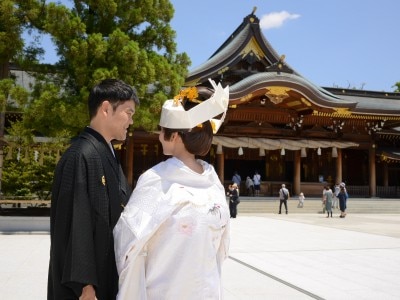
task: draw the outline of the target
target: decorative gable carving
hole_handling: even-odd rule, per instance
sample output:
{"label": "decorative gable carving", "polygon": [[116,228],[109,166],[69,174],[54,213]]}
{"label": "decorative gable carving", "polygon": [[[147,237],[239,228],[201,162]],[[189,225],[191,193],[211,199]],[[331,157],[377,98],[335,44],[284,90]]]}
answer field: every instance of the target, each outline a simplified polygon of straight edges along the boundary
{"label": "decorative gable carving", "polygon": [[289,88],[273,86],[267,88],[267,92],[265,94],[270,100],[272,103],[277,104],[281,103],[284,100],[289,97],[288,91],[289,93],[290,89]]}

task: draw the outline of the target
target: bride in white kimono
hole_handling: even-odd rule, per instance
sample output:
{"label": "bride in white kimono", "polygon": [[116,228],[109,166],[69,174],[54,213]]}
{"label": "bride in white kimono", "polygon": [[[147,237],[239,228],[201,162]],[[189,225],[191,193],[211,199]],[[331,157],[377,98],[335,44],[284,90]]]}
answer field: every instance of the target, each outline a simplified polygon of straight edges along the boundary
{"label": "bride in white kimono", "polygon": [[[143,173],[139,179],[137,185],[114,230],[115,249],[119,279],[119,291],[117,299],[222,299],[221,269],[223,261],[228,256],[230,215],[225,196],[225,191],[212,165],[200,159],[196,159],[195,155],[205,156],[211,147],[213,134],[219,127],[225,115],[229,99],[228,88],[223,89],[212,82],[215,91],[213,96],[188,110],[183,109],[189,105],[176,96],[174,100],[167,100],[163,107],[160,121],[161,131],[159,138],[162,145],[164,154],[173,156]],[[221,120],[211,119],[222,112],[223,116]]]}

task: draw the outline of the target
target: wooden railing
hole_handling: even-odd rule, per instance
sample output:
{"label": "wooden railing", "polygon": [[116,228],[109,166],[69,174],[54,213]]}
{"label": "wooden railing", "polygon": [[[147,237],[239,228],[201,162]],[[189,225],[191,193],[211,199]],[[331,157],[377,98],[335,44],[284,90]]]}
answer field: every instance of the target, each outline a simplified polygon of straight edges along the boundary
{"label": "wooden railing", "polygon": [[349,195],[349,197],[361,197],[366,198],[370,197],[369,186],[362,186],[346,185],[346,189]]}
{"label": "wooden railing", "polygon": [[[376,193],[376,197],[383,198],[400,198],[400,186],[377,186]],[[366,198],[370,197],[370,195],[369,186],[360,186],[348,185],[346,187],[350,197],[361,197]]]}
{"label": "wooden railing", "polygon": [[388,187],[382,186],[377,186],[377,197],[388,198],[400,198],[400,186],[386,186]]}
{"label": "wooden railing", "polygon": [[26,199],[26,198],[24,199],[1,199],[0,202],[0,208],[1,206],[1,205],[5,205],[9,204],[18,206],[31,207],[35,206],[37,207],[41,206],[46,207],[50,207],[50,205],[51,201],[49,200],[28,199]]}

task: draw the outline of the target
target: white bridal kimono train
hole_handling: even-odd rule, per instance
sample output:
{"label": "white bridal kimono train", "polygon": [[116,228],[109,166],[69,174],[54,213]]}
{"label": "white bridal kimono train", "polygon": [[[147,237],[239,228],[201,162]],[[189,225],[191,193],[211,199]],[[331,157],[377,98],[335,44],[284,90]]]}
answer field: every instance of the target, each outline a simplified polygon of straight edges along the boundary
{"label": "white bridal kimono train", "polygon": [[195,173],[176,158],[170,158],[145,172],[139,179],[137,185],[114,230],[115,250],[118,272],[120,276],[118,300],[165,299],[183,300],[208,299],[222,299],[221,268],[223,260],[227,257],[229,245],[229,224],[230,216],[223,187],[213,167],[200,159],[204,170],[202,174]]}

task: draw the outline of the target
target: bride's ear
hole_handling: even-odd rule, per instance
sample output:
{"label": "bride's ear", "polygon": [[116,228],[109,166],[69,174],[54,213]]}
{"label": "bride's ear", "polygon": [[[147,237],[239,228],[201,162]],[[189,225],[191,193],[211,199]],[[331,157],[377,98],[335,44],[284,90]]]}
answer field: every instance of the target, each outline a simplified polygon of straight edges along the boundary
{"label": "bride's ear", "polygon": [[179,136],[178,132],[173,132],[171,135],[171,139],[169,140],[174,141],[178,138],[179,138]]}

